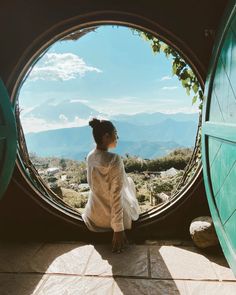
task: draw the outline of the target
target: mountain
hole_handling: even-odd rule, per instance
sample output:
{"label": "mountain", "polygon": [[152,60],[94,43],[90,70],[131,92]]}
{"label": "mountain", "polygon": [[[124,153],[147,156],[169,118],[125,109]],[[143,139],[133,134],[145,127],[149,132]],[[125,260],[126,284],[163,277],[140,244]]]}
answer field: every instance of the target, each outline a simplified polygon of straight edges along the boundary
{"label": "mountain", "polygon": [[[191,147],[194,145],[198,122],[198,114],[188,114],[182,113],[170,114],[166,114],[158,112],[152,113],[142,113],[131,115],[119,114],[121,115],[110,116],[103,114],[88,106],[83,102],[76,100],[65,100],[59,103],[49,100],[22,115],[22,124],[25,117],[30,122],[30,126],[35,123],[34,119],[38,117],[40,123],[38,130],[42,130],[43,123],[47,130],[43,131],[25,134],[27,144],[29,152],[34,152],[40,156],[62,156],[74,159],[83,160],[89,150],[95,147],[91,127],[86,123],[91,116],[95,117],[99,116],[109,118],[117,128],[119,138],[117,147],[113,151],[123,155],[127,153],[145,158],[151,158],[164,155],[170,151],[178,147]],[[88,125],[76,127],[76,118],[83,119],[83,123]]]}
{"label": "mountain", "polygon": [[60,120],[61,115],[65,116],[69,121],[73,121],[77,117],[83,119],[87,119],[91,116],[102,116],[110,119],[108,120],[130,123],[137,125],[145,126],[150,125],[154,125],[169,119],[184,122],[189,121],[198,122],[199,113],[181,113],[167,114],[158,112],[150,113],[144,113],[146,112],[130,115],[125,114],[115,115],[110,115],[99,112],[79,100],[65,100],[57,104],[53,99],[50,99],[45,102],[37,106],[30,111],[26,113],[22,112],[22,118],[31,117],[43,119],[49,122],[53,121],[54,122]]}
{"label": "mountain", "polygon": [[[40,156],[54,156],[74,159],[77,160],[84,160],[88,152],[95,147],[94,141],[91,135],[91,128],[83,127],[79,127],[77,128],[69,128],[26,134],[27,147],[30,152],[36,152]],[[153,158],[167,154],[169,151],[182,146],[172,141],[167,142],[147,141],[143,140],[135,141],[129,141],[119,140],[116,148],[112,150],[112,151],[124,156],[126,153],[139,156],[143,158]]]}
{"label": "mountain", "polygon": [[112,121],[116,127],[118,132],[118,136],[123,140],[128,141],[134,141],[136,142],[141,140],[162,142],[173,141],[180,145],[185,146],[193,146],[195,138],[197,129],[197,122],[191,121],[184,121],[186,122],[171,120],[173,119],[167,119],[159,123],[152,125],[143,126],[139,126],[129,123],[117,121]]}
{"label": "mountain", "polygon": [[[138,126],[124,122],[117,122],[113,121],[117,129],[119,138],[117,147],[113,151],[123,155],[127,153],[145,158],[152,158],[166,154],[170,151],[178,147],[190,147],[193,145],[196,132],[196,125],[192,122],[177,122],[173,120],[166,120],[158,124],[147,126]],[[95,146],[92,134],[92,130],[90,126],[67,128],[46,131],[35,133],[29,133],[25,135],[28,149],[31,152],[35,152],[40,156],[61,156],[79,160],[83,160],[87,153]]]}
{"label": "mountain", "polygon": [[27,117],[33,117],[43,119],[47,121],[48,122],[53,122],[61,120],[61,116],[67,120],[72,122],[77,116],[81,119],[86,119],[90,117],[91,116],[95,116],[102,115],[101,113],[81,102],[77,100],[65,100],[59,103],[56,103],[52,101],[54,100],[49,100],[37,106],[30,111],[24,114],[23,112],[22,117],[22,118]]}
{"label": "mountain", "polygon": [[143,113],[145,112],[131,115],[124,114],[116,115],[111,116],[110,119],[116,121],[132,123],[132,124],[145,126],[148,125],[154,125],[163,121],[170,119],[172,120],[184,122],[189,121],[198,122],[199,114],[197,113],[177,113],[169,114],[157,112],[151,113]]}
{"label": "mountain", "polygon": [[163,156],[167,154],[174,149],[182,147],[182,146],[173,141],[163,142],[153,141],[153,142],[143,140],[135,142],[131,141],[120,141],[115,149],[113,149],[113,152],[117,153],[124,156],[127,153],[131,155],[140,157],[144,159],[152,159],[154,158]]}

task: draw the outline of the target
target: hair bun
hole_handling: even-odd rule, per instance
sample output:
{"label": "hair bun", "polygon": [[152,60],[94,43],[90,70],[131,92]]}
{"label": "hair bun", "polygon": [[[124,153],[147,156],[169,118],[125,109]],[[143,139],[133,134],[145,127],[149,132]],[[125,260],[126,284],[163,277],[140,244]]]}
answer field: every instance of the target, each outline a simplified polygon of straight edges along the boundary
{"label": "hair bun", "polygon": [[93,119],[89,121],[89,125],[93,128],[98,125],[100,124],[100,120],[96,118],[93,118]]}

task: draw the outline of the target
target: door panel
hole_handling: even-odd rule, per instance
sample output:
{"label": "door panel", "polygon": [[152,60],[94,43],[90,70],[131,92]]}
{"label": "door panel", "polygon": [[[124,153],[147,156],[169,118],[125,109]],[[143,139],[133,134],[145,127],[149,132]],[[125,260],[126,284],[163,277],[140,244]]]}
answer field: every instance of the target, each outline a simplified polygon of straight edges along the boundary
{"label": "door panel", "polygon": [[0,198],[2,197],[10,181],[15,164],[17,143],[17,136],[15,119],[13,111],[7,91],[1,79],[0,80]]}
{"label": "door panel", "polygon": [[226,258],[236,276],[236,12],[235,1],[230,1],[229,5],[222,21],[221,26],[216,39],[206,83],[205,94],[205,98],[203,109],[202,140],[202,157],[204,181],[206,189],[208,201],[217,234]]}

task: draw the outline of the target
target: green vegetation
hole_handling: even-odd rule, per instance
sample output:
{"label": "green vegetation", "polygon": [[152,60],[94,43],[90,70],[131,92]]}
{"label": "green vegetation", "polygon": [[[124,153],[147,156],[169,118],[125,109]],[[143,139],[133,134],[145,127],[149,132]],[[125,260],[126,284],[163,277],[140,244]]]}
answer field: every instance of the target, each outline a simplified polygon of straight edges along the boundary
{"label": "green vegetation", "polygon": [[169,153],[167,156],[156,158],[152,160],[147,159],[145,160],[141,159],[138,157],[131,156],[127,154],[125,158],[124,159],[124,163],[125,169],[127,173],[130,172],[137,171],[135,172],[150,171],[161,171],[169,169],[173,167],[176,169],[181,170],[185,168],[191,157],[192,153],[192,149],[188,148],[183,148],[185,149],[177,149]]}
{"label": "green vegetation", "polygon": [[76,208],[76,209],[80,208],[84,208],[87,202],[88,197],[86,196],[88,195],[84,195],[71,189],[61,188],[62,192],[62,196],[64,201],[69,205],[72,207]]}

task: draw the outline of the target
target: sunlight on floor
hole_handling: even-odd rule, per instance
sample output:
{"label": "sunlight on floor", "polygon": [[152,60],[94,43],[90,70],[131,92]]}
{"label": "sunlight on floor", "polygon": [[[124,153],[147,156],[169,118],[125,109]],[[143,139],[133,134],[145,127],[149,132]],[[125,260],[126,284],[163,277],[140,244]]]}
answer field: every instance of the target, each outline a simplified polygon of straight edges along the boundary
{"label": "sunlight on floor", "polygon": [[162,294],[232,294],[236,294],[236,280],[225,259],[220,252],[207,254],[196,248],[191,241],[149,241],[141,245],[132,244],[121,254],[111,253],[111,245],[95,245],[76,242],[41,243],[15,243],[1,242],[0,247],[0,294],[19,294],[23,295],[32,294],[105,294]]}

